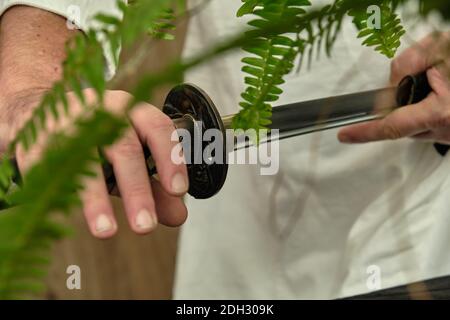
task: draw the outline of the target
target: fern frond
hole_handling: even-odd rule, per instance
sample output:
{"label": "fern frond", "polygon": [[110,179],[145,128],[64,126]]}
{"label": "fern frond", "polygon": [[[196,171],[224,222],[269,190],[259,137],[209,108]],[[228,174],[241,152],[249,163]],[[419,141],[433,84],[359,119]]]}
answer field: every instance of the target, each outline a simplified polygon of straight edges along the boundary
{"label": "fern frond", "polygon": [[59,226],[55,226],[51,220],[46,217],[42,220],[36,221],[30,221],[28,216],[20,213],[15,209],[11,209],[7,212],[3,212],[0,216],[0,300],[9,299],[14,299],[28,297],[33,294],[43,291],[42,281],[46,274],[46,269],[49,263],[49,245],[68,233]]}
{"label": "fern frond", "polygon": [[[271,123],[271,103],[277,101],[282,91],[280,87],[284,82],[283,77],[292,71],[294,62],[298,54],[301,43],[300,38],[292,39],[287,35],[290,31],[283,34],[277,34],[259,38],[242,48],[253,56],[241,60],[245,65],[241,70],[248,75],[245,79],[247,88],[242,95],[244,101],[240,103],[242,109],[233,120],[233,127],[246,130],[251,129],[257,130],[267,128]],[[243,0],[244,3],[238,12],[238,16],[249,14],[258,16],[248,24],[255,29],[264,28],[271,24],[301,16],[306,12],[304,8],[312,4],[307,0],[277,0],[273,1],[261,0]],[[297,25],[292,25],[292,33],[297,34]],[[251,34],[255,30],[251,30],[246,33]]]}
{"label": "fern frond", "polygon": [[359,30],[358,38],[364,38],[363,45],[376,48],[374,49],[389,58],[393,58],[401,44],[401,38],[405,33],[405,31],[401,24],[401,20],[395,11],[396,1],[390,1],[384,0],[378,8],[380,9],[380,17],[376,17],[381,19],[381,24],[378,29],[378,26],[369,25],[368,22],[371,14],[363,10],[350,10],[349,15],[353,17],[353,22]]}
{"label": "fern frond", "polygon": [[175,29],[174,21],[176,17],[173,9],[167,9],[159,19],[151,24],[147,33],[154,38],[158,39],[167,40],[174,40],[175,36],[169,32]]}
{"label": "fern frond", "polygon": [[10,204],[7,201],[7,196],[11,190],[12,180],[15,173],[16,168],[13,167],[9,158],[8,155],[4,155],[0,162],[0,210],[7,208]]}
{"label": "fern frond", "polygon": [[41,161],[28,172],[23,188],[9,196],[9,203],[16,206],[13,212],[0,214],[0,299],[10,299],[29,292],[31,288],[39,289],[40,281],[45,274],[44,269],[48,261],[50,245],[67,233],[63,227],[52,220],[51,212],[66,212],[79,203],[77,194],[81,189],[81,182],[83,178],[92,176],[91,167],[100,161],[96,154],[97,147],[104,147],[110,145],[120,136],[127,124],[125,120],[116,117],[102,109],[98,109],[87,119],[76,122],[76,134],[72,136],[58,134]]}
{"label": "fern frond", "polygon": [[[11,182],[14,171],[9,161],[19,143],[27,150],[36,142],[38,135],[47,131],[47,123],[51,116],[55,119],[69,112],[66,92],[72,90],[89,113],[93,111],[86,103],[83,93],[83,87],[92,87],[96,92],[100,104],[107,86],[104,77],[105,64],[102,46],[100,40],[108,42],[111,53],[123,42],[130,44],[138,37],[144,34],[152,24],[165,13],[167,18],[167,9],[172,4],[170,0],[139,1],[129,9],[119,0],[119,6],[124,15],[124,22],[112,16],[99,16],[95,18],[103,25],[97,30],[90,30],[84,35],[77,36],[67,47],[67,56],[64,67],[62,80],[56,83],[51,90],[46,93],[39,105],[35,108],[29,121],[24,125],[10,145],[0,165],[0,199],[9,205],[17,206],[12,213],[1,213],[0,218],[0,298],[14,298],[23,296],[23,293],[43,289],[40,280],[44,274],[42,260],[35,260],[31,257],[48,257],[51,242],[63,236],[61,226],[52,222],[51,216],[52,212],[67,212],[79,203],[78,191],[81,187],[81,178],[94,175],[89,169],[92,164],[100,161],[95,155],[96,148],[110,144],[119,137],[126,124],[105,111],[95,110],[91,119],[76,121],[77,133],[74,137],[56,133],[52,137],[51,148],[46,151],[44,157],[26,174],[24,186],[16,192],[10,193]],[[28,268],[23,268],[26,260]]]}
{"label": "fern frond", "polygon": [[[311,12],[306,13],[305,8],[310,5],[309,1],[279,0],[275,1],[255,0],[241,0],[244,2],[238,12],[238,16],[251,14],[259,17],[249,22],[252,29],[249,34],[265,27],[269,24],[298,17],[299,22],[292,24],[292,29],[285,30],[281,33],[263,37],[242,48],[252,56],[242,59],[245,65],[242,70],[248,74],[245,78],[246,89],[242,96],[244,101],[240,103],[241,109],[233,120],[233,128],[238,129],[264,129],[271,124],[271,117],[272,103],[277,100],[282,92],[280,85],[284,83],[284,77],[291,72],[296,59],[299,58],[298,69],[306,58],[310,67],[315,55],[319,57],[323,50],[330,56],[345,17],[349,14],[353,17],[353,21],[360,29],[359,37],[365,37],[364,45],[371,46],[388,57],[393,57],[400,45],[400,39],[405,32],[395,11],[400,0],[380,0],[355,2],[350,0],[336,0],[331,4]],[[378,5],[381,9],[381,28],[372,30],[368,24],[369,17],[366,9],[371,5]]]}

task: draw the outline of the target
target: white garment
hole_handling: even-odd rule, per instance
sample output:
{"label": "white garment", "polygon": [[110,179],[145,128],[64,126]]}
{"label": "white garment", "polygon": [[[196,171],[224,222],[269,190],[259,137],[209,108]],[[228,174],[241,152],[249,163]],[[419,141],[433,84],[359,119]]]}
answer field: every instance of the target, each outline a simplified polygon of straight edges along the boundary
{"label": "white garment", "polygon": [[[97,14],[102,13],[119,17],[121,16],[121,12],[117,9],[117,0],[103,0],[99,1],[87,0],[0,0],[0,16],[9,8],[16,5],[24,5],[39,8],[59,15],[68,18],[75,25],[82,30],[86,31],[97,26],[97,22],[93,19]],[[107,70],[105,70],[105,77],[108,79],[114,75],[116,67],[113,62],[113,59],[104,45],[105,56],[107,61]],[[127,2],[126,0],[122,2]]]}
{"label": "white garment", "polygon": [[[275,176],[260,176],[258,166],[230,166],[228,179],[222,192],[208,201],[188,200],[190,216],[180,236],[175,289],[176,299],[322,299],[342,297],[366,293],[373,289],[369,272],[380,270],[381,289],[450,274],[450,254],[447,247],[450,242],[450,160],[436,153],[432,144],[416,142],[408,139],[352,146],[339,144],[335,130],[287,140],[281,143],[280,173]],[[389,61],[369,48],[362,47],[352,24],[348,20],[329,60],[325,55],[313,64],[311,72],[304,68],[300,75],[294,74],[289,76],[280,104],[372,89],[384,86],[389,74]],[[238,111],[239,94],[244,90],[240,59],[245,55],[239,52],[216,60],[189,72],[187,80],[198,85],[210,94],[223,115]],[[241,0],[214,0],[190,21],[185,51],[187,55],[195,54],[226,36],[240,30],[245,19],[238,20],[235,15]],[[406,39],[421,39],[431,28],[414,27],[416,22],[410,19],[405,22],[410,31]]]}

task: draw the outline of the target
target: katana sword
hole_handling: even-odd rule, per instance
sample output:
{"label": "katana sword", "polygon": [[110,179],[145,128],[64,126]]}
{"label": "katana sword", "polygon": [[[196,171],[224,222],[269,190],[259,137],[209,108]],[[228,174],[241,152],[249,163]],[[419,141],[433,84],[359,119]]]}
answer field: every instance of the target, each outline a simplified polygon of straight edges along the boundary
{"label": "katana sword", "polygon": [[[432,91],[428,81],[426,72],[418,75],[406,77],[400,82],[399,86],[297,103],[274,107],[272,114],[272,123],[268,128],[280,130],[277,139],[285,139],[316,132],[382,118],[395,109],[419,102],[427,97]],[[221,134],[219,140],[213,143],[221,146],[223,158],[212,163],[203,158],[203,151],[213,142],[200,140],[201,148],[190,146],[183,150],[186,157],[190,159],[201,159],[187,165],[189,184],[189,194],[196,199],[208,199],[217,194],[222,188],[226,180],[228,169],[227,129],[232,129],[232,120],[235,115],[221,116],[210,97],[202,90],[194,85],[188,84],[182,84],[172,89],[168,95],[162,111],[173,120],[175,128],[187,130],[191,136],[195,136],[198,132],[205,132],[210,129],[218,130]],[[115,188],[116,182],[112,166],[105,162],[103,169],[107,185],[110,192]],[[154,175],[158,172],[149,149],[144,146],[144,151],[149,177]],[[234,135],[235,141],[231,141],[235,149],[246,148],[252,144],[239,145]],[[271,139],[270,133],[264,142],[270,143]],[[191,139],[194,144],[199,142]]]}
{"label": "katana sword", "polygon": [[[432,91],[428,81],[426,72],[417,75],[405,77],[397,87],[393,87],[297,103],[274,107],[272,114],[272,123],[268,128],[280,130],[277,139],[286,139],[302,135],[382,118],[394,110],[398,108],[420,102],[428,96]],[[214,163],[207,162],[200,156],[201,161],[197,163],[187,164],[190,187],[188,193],[196,199],[207,199],[212,197],[220,191],[225,183],[228,172],[226,130],[232,128],[232,120],[235,115],[221,116],[210,97],[202,89],[190,84],[185,84],[175,87],[168,95],[163,110],[173,121],[176,128],[188,130],[193,137],[196,131],[206,132],[209,128],[221,131],[221,140],[213,142],[222,146],[223,159]],[[195,159],[194,153],[202,153],[212,142],[201,141],[201,148],[195,148],[191,146],[187,148],[189,159]],[[112,167],[107,165],[104,169],[109,190],[116,186]],[[155,164],[148,149],[144,148],[147,161],[148,173],[152,177],[156,172]],[[252,144],[238,145],[235,138],[234,149],[245,148]],[[271,142],[270,134],[265,142]]]}

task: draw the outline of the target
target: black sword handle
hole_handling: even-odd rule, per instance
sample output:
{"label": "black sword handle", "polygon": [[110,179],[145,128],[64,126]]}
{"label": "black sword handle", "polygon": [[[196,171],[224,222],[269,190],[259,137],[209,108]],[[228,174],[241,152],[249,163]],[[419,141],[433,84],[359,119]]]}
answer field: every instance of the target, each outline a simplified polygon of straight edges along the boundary
{"label": "black sword handle", "polygon": [[426,98],[432,91],[431,87],[428,80],[427,72],[423,72],[413,76],[407,76],[399,83],[397,91],[397,103],[399,107],[405,106],[418,103]]}

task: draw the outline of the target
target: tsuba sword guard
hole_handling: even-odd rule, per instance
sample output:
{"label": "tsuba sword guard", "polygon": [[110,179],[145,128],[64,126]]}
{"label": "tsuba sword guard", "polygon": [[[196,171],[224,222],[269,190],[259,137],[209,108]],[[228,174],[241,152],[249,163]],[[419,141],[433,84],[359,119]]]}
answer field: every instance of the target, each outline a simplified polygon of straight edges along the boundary
{"label": "tsuba sword guard", "polygon": [[[188,161],[187,167],[190,185],[188,194],[197,199],[207,199],[212,197],[218,193],[222,188],[225,182],[228,170],[226,144],[226,135],[224,126],[219,113],[214,104],[207,94],[199,88],[190,84],[184,84],[178,86],[171,90],[166,99],[163,112],[173,119],[182,118],[187,116],[192,117],[195,121],[195,125],[190,133],[192,142],[194,138],[196,143],[201,143],[201,147],[196,146],[184,149],[185,156]],[[202,137],[198,139],[197,134],[193,131],[197,129],[201,134],[210,129],[214,129],[219,130],[221,134],[215,137],[222,141],[214,141],[215,145],[221,145],[223,149],[222,151],[223,159],[217,159],[213,153],[215,159],[214,163],[207,163],[205,158],[204,151],[212,141],[203,141]]]}
{"label": "tsuba sword guard", "polygon": [[[176,125],[177,120],[183,119],[185,124],[190,124],[185,129],[189,129],[190,139],[190,143],[182,143],[183,147],[183,152],[186,159],[189,182],[189,194],[196,199],[207,199],[212,197],[218,193],[224,185],[227,175],[228,169],[226,147],[226,138],[224,126],[219,114],[214,104],[205,92],[193,85],[187,84],[182,84],[172,89],[168,95],[163,108],[163,112],[171,118]],[[208,164],[203,153],[211,142],[203,140],[202,134],[210,129],[215,129],[220,131],[220,141],[214,141],[215,146],[222,146],[223,159],[217,159],[213,153],[214,162]],[[116,181],[112,166],[108,163],[103,163],[103,170],[109,192],[112,192],[116,186]],[[144,146],[144,152],[149,177],[152,176],[158,172],[149,149]]]}

